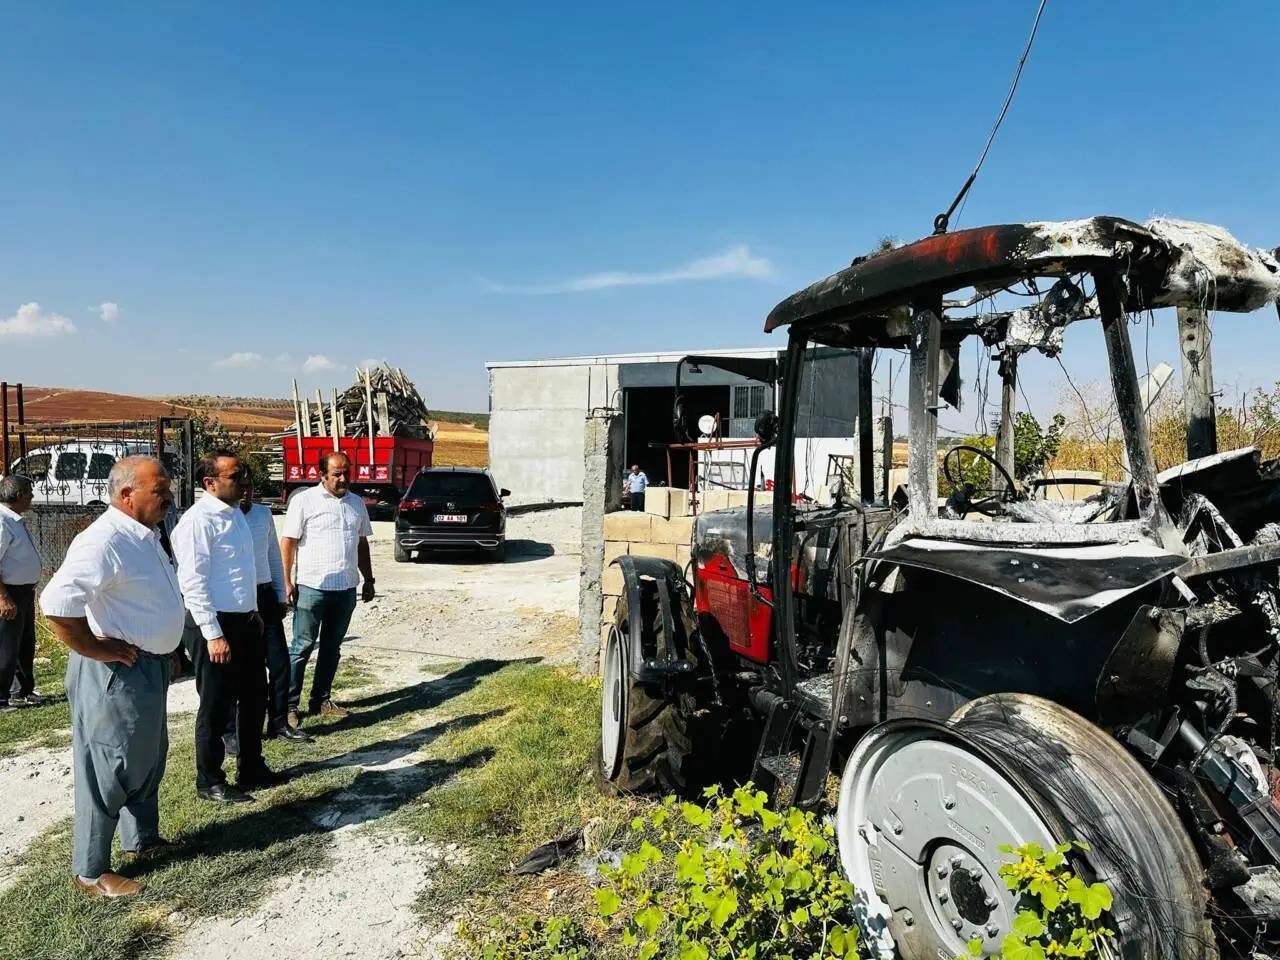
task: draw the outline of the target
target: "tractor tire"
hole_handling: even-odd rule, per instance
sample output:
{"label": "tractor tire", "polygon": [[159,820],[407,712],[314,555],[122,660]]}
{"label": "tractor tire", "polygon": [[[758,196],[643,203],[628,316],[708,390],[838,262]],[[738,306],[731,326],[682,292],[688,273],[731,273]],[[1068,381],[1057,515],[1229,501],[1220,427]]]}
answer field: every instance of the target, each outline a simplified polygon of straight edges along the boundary
{"label": "tractor tire", "polygon": [[918,960],[964,955],[969,940],[982,941],[982,955],[997,956],[1018,908],[998,872],[1009,859],[998,847],[1034,842],[1047,849],[1064,841],[1084,841],[1089,849],[1071,854],[1072,864],[1084,879],[1106,882],[1115,900],[1106,920],[1117,936],[1104,945],[1104,955],[1122,960],[1215,960],[1219,955],[1207,913],[1208,896],[1199,857],[1177,815],[1147,771],[1112,737],[1070,710],[1044,699],[1016,694],[982,697],[958,711],[946,727],[929,721],[894,720],[872,729],[856,745],[842,780],[837,826],[842,863],[855,886],[870,956]]}
{"label": "tractor tire", "polygon": [[[714,756],[721,745],[708,711],[700,710],[693,693],[673,686],[636,681],[630,675],[630,613],[627,596],[621,597],[606,642],[603,671],[601,744],[595,759],[596,784],[602,792],[617,795],[662,792],[688,797],[714,780]],[[654,584],[641,581],[642,625],[650,640],[661,635],[664,627]]]}
{"label": "tractor tire", "polygon": [[410,561],[411,557],[410,551],[403,547],[396,538],[393,542],[393,553],[394,561],[398,563],[405,563]]}

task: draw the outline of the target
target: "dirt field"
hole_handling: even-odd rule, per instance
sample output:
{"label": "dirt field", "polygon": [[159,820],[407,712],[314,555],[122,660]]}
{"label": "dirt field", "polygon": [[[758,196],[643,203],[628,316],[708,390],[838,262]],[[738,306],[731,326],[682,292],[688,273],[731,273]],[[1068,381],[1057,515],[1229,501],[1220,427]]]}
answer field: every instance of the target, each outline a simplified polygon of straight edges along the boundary
{"label": "dirt field", "polygon": [[[536,658],[552,663],[571,663],[576,656],[580,510],[571,508],[510,518],[508,559],[502,564],[487,564],[467,555],[425,563],[395,564],[391,557],[390,523],[374,523],[373,559],[380,597],[357,608],[343,653],[375,673],[375,689],[395,690],[422,683],[425,669],[443,674],[463,660]],[[432,866],[465,855],[456,845],[415,844],[376,832],[377,819],[385,813],[377,795],[359,797],[321,825],[334,835],[324,866],[278,877],[266,899],[242,913],[190,921],[171,915],[168,925],[181,931],[167,955],[178,960],[205,960],[286,953],[299,960],[353,957],[362,960],[438,956],[430,931],[420,929],[410,905],[430,879]],[[0,891],[8,885],[27,845],[70,814],[72,784],[68,749],[36,749],[0,761],[0,784],[22,786],[7,793],[0,815]],[[414,750],[366,751],[343,762],[385,778],[417,776]],[[193,682],[171,687],[169,707],[173,737],[190,737],[190,713],[198,704]]]}
{"label": "dirt field", "polygon": [[[164,416],[184,416],[198,410],[217,417],[231,433],[272,434],[284,431],[292,422],[292,410],[289,401],[254,398],[186,397],[137,397],[97,391],[27,386],[24,390],[25,413],[34,442],[40,442],[39,425],[149,420]],[[486,466],[488,462],[488,433],[470,424],[436,420],[437,431],[434,463],[443,466]]]}

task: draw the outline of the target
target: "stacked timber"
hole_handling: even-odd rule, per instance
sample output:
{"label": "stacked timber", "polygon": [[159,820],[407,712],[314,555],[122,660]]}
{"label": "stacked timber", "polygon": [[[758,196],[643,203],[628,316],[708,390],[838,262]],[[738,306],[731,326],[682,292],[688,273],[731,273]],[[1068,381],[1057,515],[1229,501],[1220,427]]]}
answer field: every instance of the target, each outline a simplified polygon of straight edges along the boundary
{"label": "stacked timber", "polygon": [[286,435],[294,435],[301,424],[302,436],[393,436],[411,439],[432,439],[434,431],[429,423],[429,410],[413,382],[399,369],[384,363],[358,370],[356,382],[340,394],[334,389],[327,403],[320,390],[316,391],[314,403],[307,397],[299,397],[295,381],[294,388],[296,424]]}

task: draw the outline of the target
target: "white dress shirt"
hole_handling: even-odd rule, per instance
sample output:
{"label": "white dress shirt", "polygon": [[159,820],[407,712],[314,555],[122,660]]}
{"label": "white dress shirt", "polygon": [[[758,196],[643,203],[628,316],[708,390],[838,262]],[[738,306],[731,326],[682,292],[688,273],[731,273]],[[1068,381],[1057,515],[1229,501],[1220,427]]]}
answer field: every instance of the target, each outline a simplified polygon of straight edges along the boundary
{"label": "white dress shirt", "polygon": [[42,567],[40,558],[22,516],[4,504],[0,504],[0,583],[7,585],[33,585],[40,579]]}
{"label": "white dress shirt", "polygon": [[40,607],[46,615],[73,618],[85,617],[92,632],[97,636],[127,641],[145,651],[159,655],[171,653],[180,642],[184,620],[183,601],[174,567],[161,547],[157,531],[143,525],[113,506],[73,539],[62,564],[40,593]]}
{"label": "white dress shirt", "polygon": [[256,581],[259,586],[269,584],[273,586],[282,604],[287,601],[285,592],[282,557],[271,511],[265,504],[253,503],[247,513],[243,513],[254,537]]}
{"label": "white dress shirt", "polygon": [[187,608],[206,641],[222,637],[224,632],[217,619],[217,613],[248,613],[257,610],[257,579],[254,540],[248,523],[238,505],[229,505],[207,494],[187,510],[174,529],[170,538],[178,567],[178,579]]}
{"label": "white dress shirt", "polygon": [[358,556],[359,539],[372,535],[372,528],[364,502],[357,496],[349,492],[340,498],[333,496],[321,484],[294,495],[289,501],[282,536],[297,540],[295,583],[320,590],[337,591],[352,589],[359,585]]}

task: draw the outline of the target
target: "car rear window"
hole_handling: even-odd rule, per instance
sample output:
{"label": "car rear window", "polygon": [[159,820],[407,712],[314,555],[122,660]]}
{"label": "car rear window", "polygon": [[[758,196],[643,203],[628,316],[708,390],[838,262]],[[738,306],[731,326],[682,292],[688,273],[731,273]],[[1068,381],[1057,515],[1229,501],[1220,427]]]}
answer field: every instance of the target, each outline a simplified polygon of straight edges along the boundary
{"label": "car rear window", "polygon": [[413,498],[442,497],[449,499],[475,501],[492,501],[496,499],[495,492],[487,476],[480,474],[428,473],[417,476],[412,485],[409,496]]}

